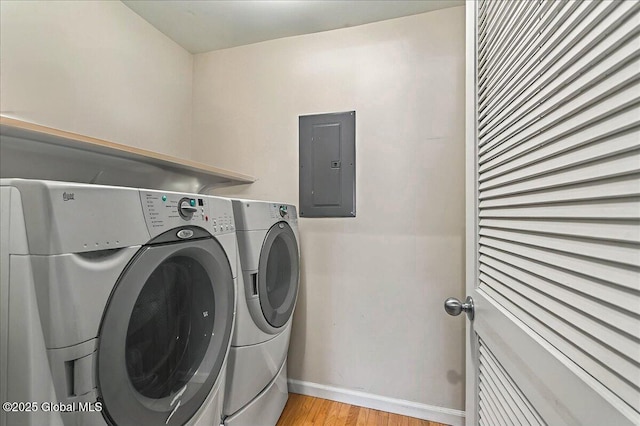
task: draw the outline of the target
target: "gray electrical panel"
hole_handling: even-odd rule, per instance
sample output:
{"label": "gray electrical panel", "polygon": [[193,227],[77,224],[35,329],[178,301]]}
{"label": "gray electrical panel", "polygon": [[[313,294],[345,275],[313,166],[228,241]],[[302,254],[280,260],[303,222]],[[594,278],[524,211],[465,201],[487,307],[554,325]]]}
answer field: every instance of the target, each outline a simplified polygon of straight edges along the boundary
{"label": "gray electrical panel", "polygon": [[355,111],[348,112],[301,116],[299,118],[299,160],[300,164],[299,183],[299,191],[300,217],[355,217],[356,213],[355,207]]}

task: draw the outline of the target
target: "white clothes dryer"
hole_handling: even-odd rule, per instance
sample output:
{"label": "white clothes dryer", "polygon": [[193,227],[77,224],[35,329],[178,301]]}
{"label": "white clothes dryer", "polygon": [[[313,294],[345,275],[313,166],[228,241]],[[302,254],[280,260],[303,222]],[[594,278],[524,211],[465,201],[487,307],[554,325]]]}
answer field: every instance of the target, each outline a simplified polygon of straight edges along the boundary
{"label": "white clothes dryer", "polygon": [[1,425],[218,425],[221,421],[227,357],[234,326],[237,249],[231,201],[217,197],[107,186],[4,178],[0,182],[1,215],[0,338],[1,401],[17,404],[0,413]]}
{"label": "white clothes dryer", "polygon": [[225,425],[231,426],[254,425],[275,425],[288,399],[286,360],[291,330],[291,323],[299,287],[300,262],[296,206],[280,203],[232,199],[235,218],[241,269],[238,282],[238,299],[236,325],[230,352],[224,406]]}

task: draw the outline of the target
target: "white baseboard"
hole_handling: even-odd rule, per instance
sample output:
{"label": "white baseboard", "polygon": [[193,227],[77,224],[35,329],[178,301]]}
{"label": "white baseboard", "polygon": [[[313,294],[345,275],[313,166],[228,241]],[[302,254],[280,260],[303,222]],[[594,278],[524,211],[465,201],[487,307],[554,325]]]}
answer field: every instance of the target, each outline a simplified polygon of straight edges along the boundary
{"label": "white baseboard", "polygon": [[422,419],[446,424],[454,426],[464,426],[465,420],[465,412],[463,411],[429,405],[357,391],[314,383],[290,379],[288,379],[288,387],[290,392],[336,401],[364,407]]}

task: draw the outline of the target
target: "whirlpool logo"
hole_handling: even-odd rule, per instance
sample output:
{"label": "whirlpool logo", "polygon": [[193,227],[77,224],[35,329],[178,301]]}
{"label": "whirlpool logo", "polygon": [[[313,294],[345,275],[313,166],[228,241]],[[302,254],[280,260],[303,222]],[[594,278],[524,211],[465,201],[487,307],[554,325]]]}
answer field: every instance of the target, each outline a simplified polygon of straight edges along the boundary
{"label": "whirlpool logo", "polygon": [[75,200],[74,195],[74,193],[71,193],[63,192],[62,197],[64,202],[65,201]]}

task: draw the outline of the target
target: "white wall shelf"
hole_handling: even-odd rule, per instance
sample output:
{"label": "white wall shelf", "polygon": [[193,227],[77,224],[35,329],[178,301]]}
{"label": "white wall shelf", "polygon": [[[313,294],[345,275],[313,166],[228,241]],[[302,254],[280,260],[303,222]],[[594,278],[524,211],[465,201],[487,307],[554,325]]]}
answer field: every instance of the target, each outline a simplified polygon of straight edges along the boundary
{"label": "white wall shelf", "polygon": [[45,179],[111,185],[194,192],[198,193],[210,188],[251,183],[255,181],[254,177],[240,173],[143,149],[39,125],[0,115],[0,177]]}

